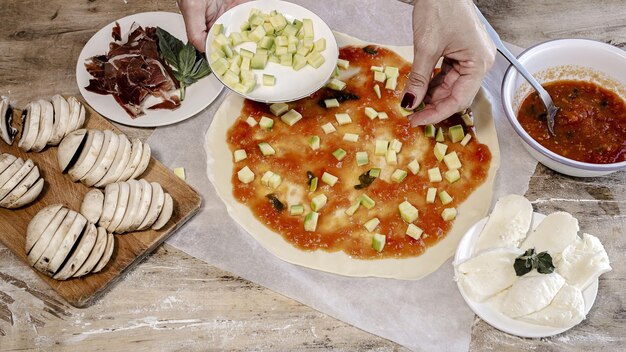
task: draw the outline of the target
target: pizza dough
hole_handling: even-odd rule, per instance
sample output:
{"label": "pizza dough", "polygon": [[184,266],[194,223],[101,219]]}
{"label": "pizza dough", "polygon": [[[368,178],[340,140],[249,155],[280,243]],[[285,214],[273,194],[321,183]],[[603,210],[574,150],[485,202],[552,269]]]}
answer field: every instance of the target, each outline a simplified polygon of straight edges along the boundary
{"label": "pizza dough", "polygon": [[[418,257],[398,259],[364,260],[354,259],[342,252],[304,251],[298,249],[257,220],[250,209],[244,204],[239,203],[233,196],[231,179],[233,172],[232,154],[226,140],[227,131],[232,125],[234,118],[239,116],[244,99],[233,93],[226,97],[215,115],[206,135],[205,148],[207,155],[207,173],[219,196],[224,202],[231,217],[265,248],[278,257],[290,263],[342,275],[361,277],[370,276],[403,279],[419,279],[433,272],[452,256],[462,236],[470,226],[487,214],[492,199],[494,179],[500,162],[499,148],[490,104],[481,89],[477,95],[471,107],[475,117],[476,134],[479,141],[489,147],[492,157],[489,172],[485,181],[458,209],[458,215],[452,228],[445,238]],[[370,44],[340,33],[334,33],[339,46]],[[409,46],[402,47],[384,46],[396,52],[408,61],[412,61],[413,49]]]}

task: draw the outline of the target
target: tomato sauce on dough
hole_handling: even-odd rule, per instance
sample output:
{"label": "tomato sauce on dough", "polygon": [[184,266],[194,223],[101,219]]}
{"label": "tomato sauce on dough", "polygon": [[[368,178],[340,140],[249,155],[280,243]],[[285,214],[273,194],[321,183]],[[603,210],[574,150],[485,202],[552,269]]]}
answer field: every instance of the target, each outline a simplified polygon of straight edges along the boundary
{"label": "tomato sauce on dough", "polygon": [[[359,47],[348,46],[340,49],[340,58],[350,61],[350,68],[345,71],[347,87],[341,93],[325,87],[308,97],[287,105],[302,114],[303,118],[291,127],[270,112],[268,105],[246,100],[240,115],[228,132],[227,140],[231,151],[245,149],[248,158],[235,164],[232,177],[233,193],[238,201],[247,205],[259,221],[267,226],[297,248],[304,250],[342,251],[355,258],[366,259],[418,256],[446,236],[454,223],[442,220],[441,213],[445,208],[457,207],[478,187],[486,180],[492,156],[488,147],[477,140],[473,132],[465,127],[466,133],[472,134],[472,141],[464,147],[447,139],[448,153],[456,150],[463,165],[460,180],[451,184],[446,181],[430,183],[426,170],[439,166],[442,174],[447,170],[445,163],[437,161],[433,152],[436,139],[425,137],[423,128],[412,128],[398,110],[401,92],[410,71],[410,64],[392,51],[377,46]],[[424,235],[417,240],[405,234],[408,225],[400,216],[397,206],[406,199],[419,210],[419,218],[413,223],[424,230]],[[404,143],[396,165],[386,165],[384,156],[374,156],[375,139],[391,140],[395,138]],[[399,68],[398,89],[386,90],[383,83],[374,81],[370,66],[394,66]],[[304,231],[304,217],[310,210],[310,200],[319,193],[328,196],[328,203],[320,210],[317,229],[313,232]],[[453,197],[452,203],[443,206],[438,196],[434,204],[427,204],[425,198],[428,187],[436,187],[439,192],[445,190]],[[361,206],[352,217],[344,212],[362,194],[366,194],[377,203],[371,210]],[[381,176],[364,189],[356,190],[360,175],[374,167],[382,169]],[[276,190],[261,184],[261,177],[268,170],[281,175],[283,181]],[[263,116],[274,118],[274,124],[269,132],[245,122],[251,115],[257,122]],[[246,165],[255,173],[255,180],[247,185],[239,181],[237,172]],[[375,233],[386,235],[386,245],[381,253],[372,248],[372,237]],[[369,119],[364,112],[365,106],[388,114],[388,119]],[[390,175],[396,168],[408,171],[408,176],[401,183],[391,182]],[[276,151],[275,155],[263,156],[258,147],[259,142],[268,142]],[[316,192],[309,192],[307,171],[318,177],[319,183]],[[367,151],[370,164],[357,166],[355,154],[359,151]],[[321,177],[324,172],[337,176],[339,180],[333,187],[321,182]],[[335,118],[335,113],[348,113],[353,121],[349,124],[339,125]],[[302,204],[305,208],[304,215],[289,215],[289,205]],[[446,128],[462,123],[460,116],[454,116],[437,126]],[[367,231],[362,224],[375,217],[381,221],[373,232]],[[315,135],[321,138],[321,148],[313,151],[309,144],[309,137]],[[340,108],[324,108],[323,100],[332,98],[340,100]],[[414,176],[406,166],[414,159],[420,163],[420,171]],[[267,197],[271,193],[285,206],[280,212]],[[337,131],[329,134],[322,132],[321,125],[332,122]],[[331,154],[340,147],[348,153],[340,162]],[[353,142],[342,139],[345,133],[359,134],[359,141]],[[373,88],[377,83],[382,91],[382,98],[378,99]]]}

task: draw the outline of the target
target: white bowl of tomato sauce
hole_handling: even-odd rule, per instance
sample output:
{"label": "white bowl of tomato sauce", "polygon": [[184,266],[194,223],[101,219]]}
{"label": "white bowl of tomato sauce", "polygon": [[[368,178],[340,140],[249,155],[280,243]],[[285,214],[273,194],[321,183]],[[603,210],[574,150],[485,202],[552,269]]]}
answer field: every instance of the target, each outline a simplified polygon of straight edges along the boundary
{"label": "white bowl of tomato sauce", "polygon": [[514,68],[510,67],[504,77],[502,88],[502,101],[507,118],[521,139],[527,151],[542,164],[558,172],[577,177],[595,177],[626,169],[626,51],[605,43],[583,39],[561,39],[542,43],[529,48],[517,58],[539,81],[547,89],[556,105],[560,110],[555,119],[555,136],[548,132],[545,109],[532,88]]}

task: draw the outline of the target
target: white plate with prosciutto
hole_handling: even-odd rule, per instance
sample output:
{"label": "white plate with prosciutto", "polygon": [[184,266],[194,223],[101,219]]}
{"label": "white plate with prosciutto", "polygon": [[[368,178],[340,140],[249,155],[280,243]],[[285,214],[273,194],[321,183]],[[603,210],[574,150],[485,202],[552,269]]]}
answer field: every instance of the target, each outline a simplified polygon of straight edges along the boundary
{"label": "white plate with prosciutto", "polygon": [[219,94],[223,86],[216,77],[212,74],[204,56],[188,45],[183,19],[180,14],[164,12],[146,12],[125,17],[107,25],[92,36],[81,52],[76,65],[76,77],[79,89],[86,102],[102,115],[111,120],[126,125],[138,127],[155,127],[177,123],[195,115],[212,103]]}

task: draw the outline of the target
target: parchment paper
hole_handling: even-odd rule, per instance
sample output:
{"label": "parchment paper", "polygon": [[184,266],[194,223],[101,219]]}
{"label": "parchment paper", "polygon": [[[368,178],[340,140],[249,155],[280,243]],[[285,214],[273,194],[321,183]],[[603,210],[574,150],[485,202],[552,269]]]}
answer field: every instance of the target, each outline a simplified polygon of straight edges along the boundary
{"label": "parchment paper", "polygon": [[[471,326],[474,316],[464,302],[453,280],[453,270],[450,260],[433,274],[419,281],[344,277],[295,266],[282,261],[269,253],[231,220],[206,176],[206,158],[203,148],[205,133],[217,108],[227,92],[225,90],[212,105],[196,117],[173,126],[159,128],[149,140],[154,155],[168,167],[185,167],[187,174],[187,181],[202,194],[204,201],[201,211],[171,238],[168,243],[204,261],[264,286],[369,332],[386,338],[418,351],[468,351]],[[315,12],[334,29],[367,41],[393,45],[411,45],[411,7],[398,1],[380,0],[293,0]],[[499,59],[485,79],[484,85],[492,101],[502,156],[500,170],[496,182],[495,199],[502,195],[513,193],[524,194],[537,163],[526,152],[505,117],[501,106],[499,93],[502,77],[507,65],[503,60]]]}

